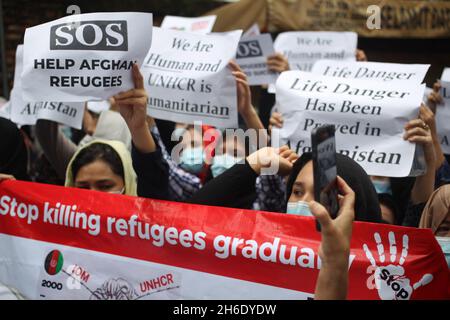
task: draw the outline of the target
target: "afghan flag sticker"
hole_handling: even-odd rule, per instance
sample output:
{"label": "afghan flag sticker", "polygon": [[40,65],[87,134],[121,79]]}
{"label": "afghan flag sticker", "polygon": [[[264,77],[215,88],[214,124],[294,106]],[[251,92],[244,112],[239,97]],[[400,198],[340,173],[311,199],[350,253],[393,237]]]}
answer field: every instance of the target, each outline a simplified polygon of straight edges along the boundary
{"label": "afghan flag sticker", "polygon": [[61,270],[63,265],[63,260],[64,262],[63,256],[61,252],[57,250],[52,250],[47,256],[45,260],[45,268],[46,272],[50,275],[54,275],[58,274]]}

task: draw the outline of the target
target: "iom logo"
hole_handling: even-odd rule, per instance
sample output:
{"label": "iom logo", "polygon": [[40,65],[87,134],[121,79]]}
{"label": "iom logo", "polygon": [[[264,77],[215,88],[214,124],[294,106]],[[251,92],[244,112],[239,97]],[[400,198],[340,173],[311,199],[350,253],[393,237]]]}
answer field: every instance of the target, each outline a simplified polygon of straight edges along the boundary
{"label": "iom logo", "polygon": [[88,21],[80,22],[78,27],[68,23],[52,26],[50,32],[50,50],[92,50],[115,51],[128,51],[128,42],[127,21],[120,20],[118,21]]}

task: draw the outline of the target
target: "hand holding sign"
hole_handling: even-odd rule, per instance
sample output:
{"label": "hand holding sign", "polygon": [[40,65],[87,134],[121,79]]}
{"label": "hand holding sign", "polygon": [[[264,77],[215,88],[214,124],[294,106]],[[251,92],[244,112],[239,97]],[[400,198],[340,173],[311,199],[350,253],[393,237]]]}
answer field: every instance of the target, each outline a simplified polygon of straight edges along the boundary
{"label": "hand holding sign", "polygon": [[435,151],[433,145],[433,140],[431,135],[430,128],[422,119],[414,119],[410,121],[405,125],[405,130],[404,139],[412,142],[421,144],[424,148],[426,161],[428,166],[434,166],[436,161]]}
{"label": "hand holding sign", "polygon": [[433,84],[433,89],[430,93],[427,98],[427,105],[435,114],[437,105],[441,105],[445,103],[440,93],[441,87],[441,83],[438,81]]}
{"label": "hand holding sign", "polygon": [[144,86],[143,77],[139,70],[138,64],[134,64],[132,70],[134,89],[129,90],[118,94],[114,96],[115,102],[119,108],[120,113],[125,120],[131,132],[133,141],[138,150],[144,153],[147,153],[155,151],[156,147],[155,143],[148,129],[146,120],[147,114],[147,106],[148,96]]}
{"label": "hand holding sign", "polygon": [[270,70],[280,73],[285,71],[289,71],[290,70],[289,63],[287,59],[284,55],[280,53],[276,53],[276,54],[269,56],[267,60],[267,64]]}
{"label": "hand holding sign", "polygon": [[238,64],[234,61],[230,61],[229,66],[232,71],[232,73],[235,77],[237,86],[238,106],[238,112],[244,117],[248,114],[254,111],[251,100],[251,93],[246,74],[242,70]]}

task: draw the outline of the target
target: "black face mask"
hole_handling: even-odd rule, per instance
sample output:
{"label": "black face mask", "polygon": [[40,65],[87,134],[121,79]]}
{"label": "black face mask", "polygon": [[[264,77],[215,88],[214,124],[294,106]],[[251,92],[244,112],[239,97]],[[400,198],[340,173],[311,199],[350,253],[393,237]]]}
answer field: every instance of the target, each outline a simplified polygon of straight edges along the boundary
{"label": "black face mask", "polygon": [[[369,177],[360,165],[350,158],[341,154],[336,154],[337,169],[337,173],[349,186],[355,193],[355,220],[358,221],[374,222],[379,223],[381,222],[381,211],[376,191]],[[298,175],[305,165],[310,161],[312,161],[312,153],[304,153],[295,163],[287,183],[286,196],[287,194],[286,205],[292,192],[293,187]]]}

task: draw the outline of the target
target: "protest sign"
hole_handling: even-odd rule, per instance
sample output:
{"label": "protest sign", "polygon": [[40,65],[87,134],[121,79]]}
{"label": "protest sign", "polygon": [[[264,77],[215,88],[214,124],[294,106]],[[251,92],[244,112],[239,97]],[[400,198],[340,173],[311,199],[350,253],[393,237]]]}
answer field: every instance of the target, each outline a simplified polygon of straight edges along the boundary
{"label": "protest sign", "polygon": [[274,130],[275,137],[273,141],[283,145],[287,143],[300,154],[311,150],[310,134],[313,129],[324,124],[334,124],[336,128],[336,137],[337,151],[350,157],[362,166],[369,175],[398,177],[407,176],[411,169],[415,148],[415,144],[403,140],[404,126],[407,121],[417,117],[425,86],[417,84],[387,84],[366,80],[347,79],[322,76],[300,71],[289,71],[281,74],[277,82],[277,97],[278,111],[283,114],[284,122],[282,130]]}
{"label": "protest sign", "polygon": [[163,29],[171,29],[175,30],[191,32],[195,32],[203,34],[207,34],[212,32],[213,27],[216,20],[217,16],[213,15],[209,16],[197,17],[192,18],[175,16],[166,15],[163,20],[160,27]]}
{"label": "protest sign", "polygon": [[11,120],[19,125],[35,125],[38,119],[45,119],[55,121],[77,129],[81,129],[84,110],[84,103],[76,102],[67,103],[50,101],[38,102],[28,102],[23,100],[23,91],[21,77],[23,57],[23,45],[18,45],[16,52],[16,60],[14,80],[14,85],[11,94]]}
{"label": "protest sign", "polygon": [[242,37],[246,37],[259,35],[261,34],[259,26],[256,22],[255,24],[252,25],[247,31],[243,33]]}
{"label": "protest sign", "polygon": [[431,65],[419,64],[399,64],[391,63],[369,62],[347,61],[325,60],[318,60],[313,66],[311,72],[315,74],[334,77],[340,77],[348,79],[357,79],[377,81],[387,83],[393,83],[398,82],[418,84],[422,83],[430,66]]}
{"label": "protest sign", "polygon": [[11,102],[9,101],[4,104],[5,105],[0,106],[0,117],[8,119],[12,118],[11,117]]}
{"label": "protest sign", "polygon": [[322,59],[341,60],[346,60],[355,61],[357,45],[357,34],[353,32],[326,32],[302,31],[300,32],[286,32],[279,34],[274,43],[275,51],[283,54],[288,59],[291,70],[295,70],[310,71],[315,62]]}
{"label": "protest sign", "polygon": [[250,85],[258,85],[275,83],[278,76],[278,73],[268,69],[267,61],[267,57],[275,53],[273,46],[273,42],[270,34],[261,34],[263,35],[250,36],[241,38],[238,47],[236,57],[236,61],[246,74]]}
{"label": "protest sign", "polygon": [[144,85],[149,94],[148,109],[148,114],[156,118],[185,123],[194,123],[194,121],[201,121],[206,124],[223,128],[238,127],[236,84],[235,79],[228,67],[229,61],[234,58],[242,31],[236,31],[223,34],[215,34],[205,35],[174,30],[167,30],[159,28],[154,28],[154,41],[151,49],[145,59],[141,70],[144,77]]}
{"label": "protest sign", "polygon": [[[321,237],[315,228],[314,218],[275,213],[177,203],[17,181],[4,181],[0,186],[0,282],[16,289],[27,298],[36,299],[267,299],[309,299],[313,297],[318,274],[322,264],[318,252]],[[431,231],[380,224],[354,222],[349,259],[349,299],[381,299],[396,300],[448,298],[449,274],[444,256]],[[379,250],[380,244],[390,256]]]}
{"label": "protest sign", "polygon": [[94,13],[70,16],[30,28],[26,29],[24,47],[24,64],[22,76],[23,101],[42,101],[83,102],[91,100],[104,100],[122,91],[134,88],[131,71],[133,63],[141,64],[151,45],[152,33],[152,15],[147,13],[120,12],[122,13]]}
{"label": "protest sign", "polygon": [[445,68],[442,74],[440,83],[441,85],[441,89],[440,93],[443,99],[443,105],[437,105],[436,110],[436,127],[439,139],[441,143],[441,147],[444,154],[450,154],[450,68]]}

